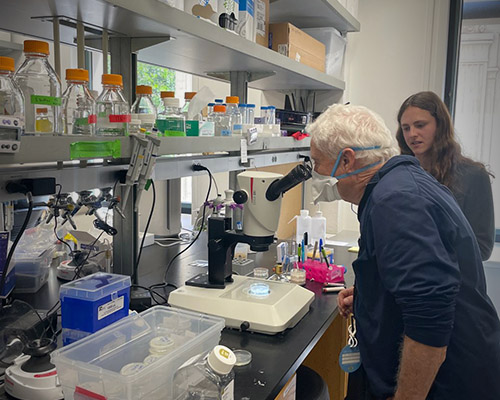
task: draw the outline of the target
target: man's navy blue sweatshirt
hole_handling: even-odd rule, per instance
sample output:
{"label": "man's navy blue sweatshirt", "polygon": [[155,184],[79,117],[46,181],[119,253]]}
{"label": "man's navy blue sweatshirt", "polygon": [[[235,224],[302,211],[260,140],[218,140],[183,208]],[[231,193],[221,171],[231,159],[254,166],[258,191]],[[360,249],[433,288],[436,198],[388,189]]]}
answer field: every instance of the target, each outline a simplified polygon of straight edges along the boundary
{"label": "man's navy blue sweatshirt", "polygon": [[439,371],[427,398],[435,400],[500,400],[500,323],[493,305],[486,293],[485,277],[479,249],[474,233],[449,190],[422,169],[417,159],[410,156],[396,156],[389,160],[373,177],[367,186],[358,210],[360,224],[359,257],[353,264],[356,276],[354,306],[362,363],[368,377],[371,392],[375,396],[386,399],[395,393],[401,346],[405,335],[417,342],[434,347],[448,346],[446,358]]}

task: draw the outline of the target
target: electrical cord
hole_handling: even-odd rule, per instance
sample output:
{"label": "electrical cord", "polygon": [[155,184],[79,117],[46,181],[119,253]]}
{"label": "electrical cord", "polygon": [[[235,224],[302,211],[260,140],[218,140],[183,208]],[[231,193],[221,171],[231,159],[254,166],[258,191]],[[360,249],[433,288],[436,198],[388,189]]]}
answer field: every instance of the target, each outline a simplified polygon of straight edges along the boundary
{"label": "electrical cord", "polygon": [[[176,254],[170,261],[166,268],[164,275],[163,283],[168,285],[167,277],[169,270],[173,263],[177,258],[188,250],[197,240],[200,236],[204,228],[207,203],[210,195],[213,177],[211,172],[208,168],[201,165],[193,165],[193,170],[198,171],[204,170],[208,173],[210,178],[209,182],[209,186],[207,192],[203,207],[202,216],[202,224],[196,236],[188,246]],[[153,285],[154,287],[158,287],[157,285]]]}
{"label": "electrical cord", "polygon": [[[155,292],[154,288],[142,286],[137,284],[132,284],[131,286],[149,291],[150,294],[153,301],[155,301],[155,303],[159,305],[168,304],[168,299],[156,291]],[[164,301],[163,303],[159,303],[154,297],[154,295],[158,296],[159,297]]]}
{"label": "electrical cord", "polygon": [[8,271],[14,252],[28,224],[32,214],[34,204],[33,199],[31,192],[27,192],[26,195],[28,202],[28,211],[21,227],[10,249],[6,260],[4,266],[2,276],[0,282],[0,294],[3,292]]}
{"label": "electrical cord", "polygon": [[132,283],[137,285],[138,281],[138,270],[146,236],[151,222],[155,207],[156,201],[156,191],[155,186],[153,180],[150,180],[151,183],[153,196],[151,208],[146,225],[144,230],[142,239],[138,255],[134,266],[132,278]]}
{"label": "electrical cord", "polygon": [[89,250],[87,254],[85,259],[76,267],[75,272],[75,276],[71,279],[73,280],[76,278],[80,278],[80,274],[81,270],[89,258],[92,251],[92,249],[94,246],[99,240],[104,233],[104,231],[101,231],[101,232],[92,243],[89,247]]}

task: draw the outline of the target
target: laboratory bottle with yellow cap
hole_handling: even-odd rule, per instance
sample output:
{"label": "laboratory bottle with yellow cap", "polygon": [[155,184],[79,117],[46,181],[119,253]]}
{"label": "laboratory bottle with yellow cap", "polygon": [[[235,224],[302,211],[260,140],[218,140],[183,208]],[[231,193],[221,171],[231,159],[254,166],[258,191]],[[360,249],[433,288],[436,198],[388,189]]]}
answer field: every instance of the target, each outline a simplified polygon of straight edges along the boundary
{"label": "laboratory bottle with yellow cap", "polygon": [[62,111],[63,133],[69,135],[95,135],[96,123],[97,119],[96,114],[96,102],[88,88],[89,74],[87,70],[83,69],[67,69],[66,74],[67,88],[63,94],[62,99]]}
{"label": "laboratory bottle with yellow cap", "polygon": [[103,89],[96,101],[97,117],[96,135],[101,136],[124,136],[128,134],[128,125],[131,120],[129,104],[125,99],[122,92],[123,84],[122,76],[118,74],[102,74],[102,81]]}
{"label": "laboratory bottle with yellow cap", "polygon": [[182,365],[174,375],[173,386],[174,393],[173,400],[234,400],[234,374],[233,367],[236,362],[236,355],[227,347],[222,345],[218,345],[207,355],[201,354],[192,358]]}
{"label": "laboratory bottle with yellow cap", "polygon": [[9,57],[0,57],[0,140],[7,140],[14,139],[18,136],[12,133],[12,129],[22,128],[24,125],[24,99],[20,89],[13,79],[14,65],[14,59]]}
{"label": "laboratory bottle with yellow cap", "polygon": [[[49,46],[47,42],[34,40],[26,40],[24,43],[24,50],[25,60],[15,74],[14,79],[23,93],[25,105],[25,133],[30,134],[58,134],[62,133],[61,120],[61,83],[56,73],[48,61],[49,50]],[[38,109],[46,109],[47,119],[48,123],[44,123],[38,131],[36,128],[36,118]]]}

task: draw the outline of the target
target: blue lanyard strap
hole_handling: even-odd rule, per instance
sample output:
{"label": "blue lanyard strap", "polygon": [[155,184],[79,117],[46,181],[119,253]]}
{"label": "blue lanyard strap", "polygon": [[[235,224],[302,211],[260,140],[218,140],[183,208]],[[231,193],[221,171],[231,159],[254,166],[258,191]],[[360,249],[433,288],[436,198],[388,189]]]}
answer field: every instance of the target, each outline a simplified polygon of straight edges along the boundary
{"label": "blue lanyard strap", "polygon": [[[339,176],[335,177],[338,179],[341,179],[349,176],[354,174],[362,172],[382,162],[380,161],[373,163],[359,169],[350,173],[343,174]],[[368,147],[350,147],[354,152],[359,151],[372,150],[381,148],[381,146],[370,146]],[[343,148],[339,154],[332,170],[331,177],[334,177],[334,175],[337,169],[341,159],[342,152],[347,148]]]}

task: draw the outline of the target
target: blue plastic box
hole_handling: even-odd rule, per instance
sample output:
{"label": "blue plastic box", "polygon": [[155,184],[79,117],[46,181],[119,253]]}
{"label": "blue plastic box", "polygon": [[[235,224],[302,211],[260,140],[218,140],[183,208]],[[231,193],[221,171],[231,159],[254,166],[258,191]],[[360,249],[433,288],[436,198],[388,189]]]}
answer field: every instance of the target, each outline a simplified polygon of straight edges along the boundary
{"label": "blue plastic box", "polygon": [[60,286],[60,295],[62,326],[63,329],[69,329],[93,333],[128,315],[129,311],[130,291],[131,282],[130,277],[121,275],[99,272],[66,284]]}

